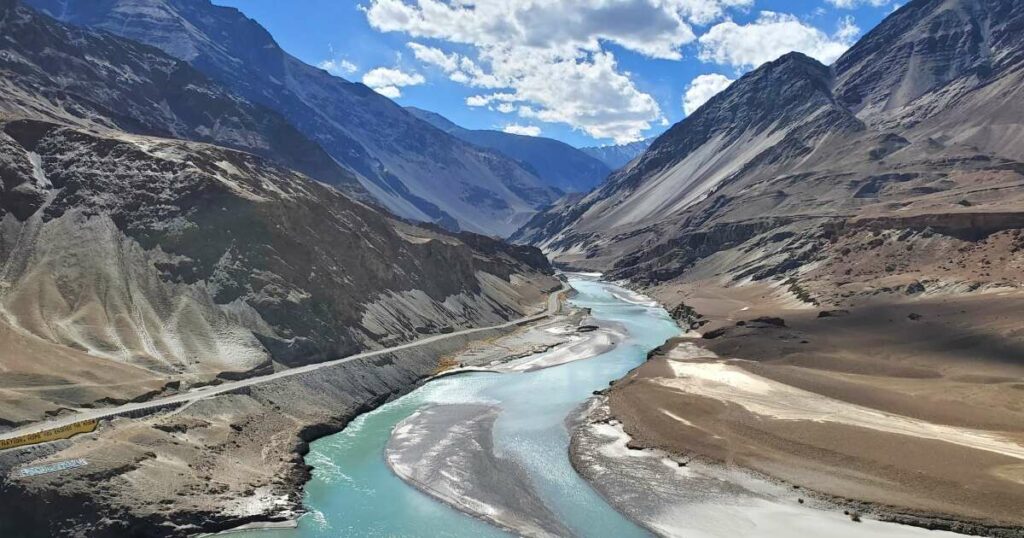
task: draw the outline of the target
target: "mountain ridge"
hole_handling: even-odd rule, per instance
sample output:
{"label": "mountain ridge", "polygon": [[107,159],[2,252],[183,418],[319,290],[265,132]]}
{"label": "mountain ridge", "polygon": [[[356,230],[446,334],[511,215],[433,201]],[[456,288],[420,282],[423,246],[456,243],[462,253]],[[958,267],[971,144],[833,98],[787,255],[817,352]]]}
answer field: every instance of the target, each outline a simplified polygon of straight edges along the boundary
{"label": "mountain ridge", "polygon": [[[140,134],[178,138],[214,143],[267,157],[319,180],[354,192],[361,189],[352,174],[338,165],[320,146],[297,131],[280,114],[231,93],[188,65],[164,54],[157,49],[102,32],[72,31],[28,10],[16,10],[18,2],[5,2],[4,37],[0,43],[6,53],[0,63],[15,76],[7,80],[6,102],[0,106],[9,115],[23,114],[29,117],[45,114],[59,121],[75,121],[81,124],[125,130]],[[90,54],[106,58],[110,63],[87,61]],[[116,71],[122,76],[117,84],[108,84]],[[59,76],[64,72],[75,73],[74,77]],[[45,103],[39,100],[40,95],[48,97]]]}
{"label": "mountain ridge", "polygon": [[[142,398],[167,390],[327,360],[441,331],[515,317],[530,308],[540,289],[553,287],[550,267],[538,250],[479,236],[410,224],[361,199],[362,189],[342,190],[316,180],[246,146],[236,149],[210,142],[236,140],[228,133],[202,129],[219,110],[247,126],[257,112],[278,117],[194,75],[185,86],[209,99],[186,99],[180,108],[158,106],[175,87],[164,76],[192,68],[154,48],[108,34],[65,26],[13,1],[0,5],[0,97],[0,312],[0,363],[17,378],[30,380],[1,389],[19,395],[0,410],[0,425],[21,423],[60,409]],[[68,387],[54,393],[33,388],[34,375]],[[46,71],[60,64],[64,86],[50,80]],[[141,110],[180,111],[146,119]],[[89,62],[70,57],[72,47]]]}
{"label": "mountain ridge", "polygon": [[[1024,19],[1021,6],[996,0],[917,0],[895,12],[830,67],[794,52],[751,71],[656,140],[644,154],[576,204],[562,205],[536,216],[512,238],[544,247],[559,263],[641,279],[650,270],[651,282],[678,277],[688,266],[716,252],[713,239],[723,230],[745,231],[720,245],[725,252],[774,228],[793,226],[801,219],[810,231],[828,220],[840,221],[901,211],[907,213],[1004,211],[1018,193],[1010,186],[1005,200],[995,198],[990,182],[1014,183],[1020,121],[1024,113],[1013,99],[993,98],[995,91],[1014,95],[1021,90],[1015,84],[1024,73],[1018,60],[1024,45],[1013,31]],[[921,79],[916,70],[937,72],[927,61],[942,63],[950,57],[946,43],[965,43],[947,73],[916,87],[887,110],[857,103],[881,103],[872,88],[884,96],[904,78]],[[967,39],[979,27],[989,28],[987,35],[1001,46],[989,54],[1005,60],[984,80],[977,79],[978,39]],[[710,235],[697,256],[683,253],[683,244],[706,228]],[[910,43],[881,58],[890,49],[878,43]],[[785,257],[784,245],[775,245],[772,256]],[[787,272],[811,260],[792,261]],[[950,39],[933,39],[923,28]]]}
{"label": "mountain ridge", "polygon": [[439,114],[414,107],[406,107],[411,113],[438,128],[470,143],[497,151],[525,165],[549,185],[558,189],[562,192],[586,192],[598,185],[612,170],[603,162],[563,142],[549,138],[520,135],[493,130],[475,130],[463,128]]}
{"label": "mountain ridge", "polygon": [[617,170],[627,164],[646,150],[657,137],[656,136],[630,143],[617,145],[599,146],[591,146],[579,148],[583,152],[603,162],[613,170]]}
{"label": "mountain ridge", "polygon": [[528,170],[499,155],[481,150],[416,118],[390,100],[357,83],[353,83],[306,64],[285,52],[265,29],[236,9],[212,5],[209,1],[195,2],[176,0],[104,0],[93,3],[69,2],[62,0],[29,0],[29,5],[69,23],[100,29],[155,46],[180,59],[242,96],[278,112],[352,172],[379,202],[400,216],[493,235],[509,235],[540,208],[549,204],[559,196]]}

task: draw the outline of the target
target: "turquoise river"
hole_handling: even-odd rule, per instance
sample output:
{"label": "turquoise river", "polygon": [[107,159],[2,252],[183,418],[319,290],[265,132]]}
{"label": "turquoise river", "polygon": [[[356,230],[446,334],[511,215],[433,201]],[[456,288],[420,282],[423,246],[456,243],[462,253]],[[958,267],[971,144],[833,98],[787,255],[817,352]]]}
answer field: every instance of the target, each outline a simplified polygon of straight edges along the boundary
{"label": "turquoise river", "polygon": [[593,317],[623,325],[628,337],[615,349],[592,358],[527,373],[472,373],[437,379],[404,396],[354,420],[342,432],[313,442],[306,461],[314,467],[312,479],[306,486],[304,503],[309,513],[299,519],[297,529],[251,532],[252,538],[335,538],[341,536],[391,537],[471,537],[508,536],[504,531],[460,512],[406,484],[391,471],[385,460],[385,446],[396,424],[427,404],[488,402],[502,409],[494,430],[495,453],[515,460],[524,468],[544,501],[577,536],[615,536],[621,538],[649,535],[610,507],[572,468],[568,456],[569,433],[565,425],[566,418],[596,390],[602,389],[644,361],[648,352],[679,332],[675,324],[661,307],[623,301],[612,294],[614,285],[583,277],[573,277],[569,280],[578,293],[571,301],[575,306],[591,308]]}

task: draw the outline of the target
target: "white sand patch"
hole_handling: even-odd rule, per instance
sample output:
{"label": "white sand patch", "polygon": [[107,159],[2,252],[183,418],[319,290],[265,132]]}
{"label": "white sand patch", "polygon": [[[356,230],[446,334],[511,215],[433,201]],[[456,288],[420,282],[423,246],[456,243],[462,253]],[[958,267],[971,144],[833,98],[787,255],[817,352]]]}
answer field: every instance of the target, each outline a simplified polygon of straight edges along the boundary
{"label": "white sand patch", "polygon": [[659,306],[658,302],[647,296],[624,288],[618,289],[609,289],[609,293],[614,297],[624,302],[636,305],[655,308]]}
{"label": "white sand patch", "polygon": [[658,379],[658,383],[683,392],[717,399],[739,405],[753,413],[778,419],[837,423],[897,434],[942,441],[1017,458],[1024,459],[1024,446],[994,433],[935,424],[913,418],[891,414],[829,398],[758,376],[736,366],[718,362],[683,362],[671,360],[667,362],[677,377]]}
{"label": "white sand patch", "polygon": [[493,423],[500,411],[499,407],[477,404],[422,407],[397,425],[385,451],[385,460],[395,474],[416,488],[460,510],[510,529],[523,536],[545,536],[562,535],[565,529],[547,512],[528,481],[522,479],[522,469],[507,460],[500,459],[493,453],[491,442]]}
{"label": "white sand patch", "polygon": [[693,423],[686,419],[677,415],[666,409],[662,409],[658,410],[663,414],[676,421],[688,426],[693,427],[697,427]]}
{"label": "white sand patch", "polygon": [[550,351],[533,355],[513,361],[495,368],[496,371],[524,372],[561,365],[575,361],[588,359],[604,353],[614,348],[623,337],[620,333],[607,328],[603,328],[575,338],[568,343],[564,344]]}
{"label": "white sand patch", "polygon": [[674,346],[669,353],[668,358],[675,360],[688,360],[704,358],[717,358],[718,356],[713,352],[697,345],[692,342],[683,341]]}
{"label": "white sand patch", "polygon": [[794,536],[851,538],[870,537],[928,537],[955,536],[950,533],[875,521],[864,518],[861,523],[852,521],[838,510],[810,499],[801,504],[797,502],[804,494],[786,485],[766,480],[738,467],[689,461],[684,468],[659,450],[629,450],[626,446],[631,438],[621,427],[602,422],[590,422],[581,427],[576,448],[582,472],[611,503],[647,528],[662,536],[692,538],[747,537],[788,538]]}
{"label": "white sand patch", "polygon": [[676,473],[682,476],[687,476],[692,472],[686,467],[681,467],[664,452],[659,450],[631,450],[627,445],[631,438],[620,425],[615,425],[608,423],[593,423],[588,426],[594,434],[603,438],[606,442],[598,447],[598,451],[603,457],[611,459],[626,458],[638,458],[656,460]]}
{"label": "white sand patch", "polygon": [[717,538],[733,536],[755,536],[765,538],[787,538],[796,536],[842,538],[921,536],[953,536],[952,533],[902,526],[866,519],[858,523],[841,514],[804,508],[766,499],[744,498],[733,504],[720,502],[691,504],[664,511],[651,519],[650,524],[657,531],[665,536],[695,538]]}

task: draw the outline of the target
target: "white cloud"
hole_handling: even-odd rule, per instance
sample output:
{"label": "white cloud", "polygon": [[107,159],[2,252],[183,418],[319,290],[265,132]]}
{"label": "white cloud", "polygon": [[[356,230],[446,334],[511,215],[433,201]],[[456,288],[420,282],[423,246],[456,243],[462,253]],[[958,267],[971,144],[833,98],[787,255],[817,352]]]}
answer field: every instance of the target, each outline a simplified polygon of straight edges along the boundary
{"label": "white cloud", "polygon": [[581,130],[595,138],[609,138],[621,143],[642,139],[642,133],[663,117],[657,102],[649,95],[638,90],[628,75],[619,72],[613,54],[604,52],[582,53],[576,57],[565,58],[552,51],[524,50],[517,48],[491,48],[480,51],[480,59],[490,67],[486,71],[464,57],[459,60],[460,70],[448,74],[453,78],[465,77],[469,86],[496,91],[468,97],[468,106],[486,106],[494,104],[501,111],[517,111],[519,117],[554,123],[564,123]]}
{"label": "white cloud", "polygon": [[562,0],[370,0],[364,10],[370,24],[379,31],[402,32],[416,38],[427,38],[470,47],[462,55],[417,43],[408,44],[417,59],[442,70],[453,82],[491,91],[466,99],[469,106],[497,106],[502,112],[516,110],[522,118],[565,123],[596,138],[610,138],[620,143],[641,139],[644,131],[665,120],[657,101],[636,86],[631,73],[620,70],[613,54],[604,48],[608,42],[652,58],[681,60],[683,46],[696,40],[691,24],[702,25],[721,19],[729,8],[749,8],[754,0],[604,0],[589,2]]}
{"label": "white cloud", "polygon": [[328,59],[317,64],[318,67],[327,71],[332,74],[339,76],[354,74],[359,69],[357,65],[345,59]]}
{"label": "white cloud", "polygon": [[401,97],[401,87],[421,85],[425,82],[425,78],[421,75],[417,73],[407,73],[397,69],[380,67],[372,70],[363,75],[362,80],[363,84],[373,89],[382,95],[394,99]]}
{"label": "white cloud", "polygon": [[699,38],[699,56],[702,60],[744,69],[752,68],[773,60],[791,51],[798,51],[813,57],[826,64],[830,64],[834,61],[853,44],[860,30],[849,17],[842,19],[839,28],[832,36],[808,25],[792,15],[763,11],[753,23],[741,25],[730,20],[716,24]]}
{"label": "white cloud", "polygon": [[512,124],[507,124],[502,130],[506,133],[535,137],[540,136],[541,130],[539,127],[530,125]]}
{"label": "white cloud", "polygon": [[416,58],[426,63],[440,67],[446,72],[452,72],[459,70],[459,59],[458,55],[452,54],[450,55],[439,49],[425,46],[411,41],[408,46],[413,52]]}
{"label": "white cloud", "polygon": [[691,82],[683,97],[683,108],[686,115],[690,115],[698,109],[713,97],[728,87],[734,80],[719,74],[704,74],[696,77]]}
{"label": "white cloud", "polygon": [[753,4],[755,0],[726,0],[718,1],[696,0],[672,0],[668,3],[674,6],[686,19],[695,24],[703,25],[710,23],[723,17],[727,8],[750,8]]}
{"label": "white cloud", "polygon": [[[372,0],[366,11],[371,26],[383,31],[400,31],[418,38],[434,38],[459,43],[477,45],[523,45],[544,49],[583,50],[598,51],[602,40],[616,43],[633,51],[658,58],[680,58],[679,47],[694,40],[694,36],[682,10],[694,11],[700,3],[717,6],[735,4],[737,0],[622,0],[585,3],[554,0],[481,0],[476,2],[432,0]],[[749,0],[738,3],[748,4]]]}
{"label": "white cloud", "polygon": [[852,9],[862,5],[866,5],[874,7],[881,7],[889,4],[892,0],[826,0],[826,2],[838,8],[847,9]]}

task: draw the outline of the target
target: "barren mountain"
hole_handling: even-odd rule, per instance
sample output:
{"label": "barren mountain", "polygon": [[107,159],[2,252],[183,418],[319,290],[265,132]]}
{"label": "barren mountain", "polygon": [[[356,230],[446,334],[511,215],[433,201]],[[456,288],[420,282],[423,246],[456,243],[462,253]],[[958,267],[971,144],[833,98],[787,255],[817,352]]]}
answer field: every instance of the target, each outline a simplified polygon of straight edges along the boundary
{"label": "barren mountain", "polygon": [[396,214],[421,221],[436,222],[447,227],[503,236],[511,233],[539,209],[556,199],[558,195],[531,171],[500,154],[474,146],[429,125],[363,85],[347,81],[304,63],[282,50],[267,31],[235,9],[189,0],[103,0],[91,3],[62,0],[32,0],[27,3],[65,22],[96,28],[154,46],[189,64],[243,97],[277,111],[336,160],[349,168],[378,200]]}
{"label": "barren mountain", "polygon": [[56,408],[131,399],[168,387],[206,382],[218,375],[246,375],[335,358],[361,350],[406,341],[425,334],[519,317],[538,296],[528,278],[545,281],[546,261],[535,250],[507,246],[482,237],[452,235],[401,223],[330,188],[245,153],[210,146],[112,132],[97,134],[50,123],[22,120],[3,125],[4,214],[0,244],[3,263],[3,362],[6,370],[18,374],[5,382],[4,416],[10,423],[35,418]]}
{"label": "barren mountain", "polygon": [[926,232],[978,240],[1021,226],[1024,167],[1018,160],[1024,112],[1015,96],[1021,89],[1024,10],[1018,2],[970,0],[918,0],[897,11],[829,68],[795,52],[750,72],[656,140],[646,153],[581,201],[554,207],[517,232],[515,238],[543,246],[561,263],[609,272],[653,285],[685,275],[730,275],[736,281],[776,277],[840,257],[829,249],[863,230],[894,230],[910,243]]}
{"label": "barren mountain", "polygon": [[15,2],[6,0],[2,3],[6,16],[0,23],[0,68],[3,72],[1,109],[8,117],[45,117],[82,126],[102,126],[142,134],[208,142],[261,155],[324,182],[352,190],[361,190],[353,174],[340,166],[318,145],[300,133],[276,112],[236,96],[184,62],[175,59],[154,48],[102,32],[66,27],[28,8],[14,9]]}
{"label": "barren mountain", "polygon": [[[273,142],[289,125],[273,113],[209,84],[200,73],[154,49],[106,34],[70,29],[7,0],[0,4],[3,51],[0,121],[0,360],[5,375],[0,391],[0,423],[11,426],[68,408],[116,403],[211,382],[215,378],[245,376],[339,357],[436,333],[516,318],[535,307],[543,290],[556,286],[545,258],[533,247],[512,247],[491,238],[413,225],[253,153],[266,153],[284,163],[292,154]],[[124,129],[237,144],[252,153],[204,143],[128,133]],[[292,130],[298,148],[317,149]]]}
{"label": "barren mountain", "polygon": [[579,150],[603,162],[612,170],[616,170],[624,166],[644,152],[656,138],[654,137],[630,143],[614,145],[583,147]]}
{"label": "barren mountain", "polygon": [[472,144],[494,150],[523,164],[533,171],[548,185],[567,193],[586,192],[594,188],[611,172],[611,168],[599,159],[593,157],[582,151],[562,142],[548,138],[513,134],[494,130],[470,130],[457,125],[439,114],[413,107],[406,107],[409,112],[440,129]]}
{"label": "barren mountain", "polygon": [[933,138],[944,144],[966,144],[985,152],[1015,159],[1024,158],[1024,140],[1019,123],[1024,116],[1023,81],[1024,48],[1021,35],[1021,3],[1002,0],[976,0],[972,1],[913,2],[866,36],[832,66],[836,74],[835,96],[847,107],[878,130],[904,132],[913,139]]}
{"label": "barren mountain", "polygon": [[[515,236],[544,247],[561,264],[606,272],[608,278],[625,279],[659,299],[691,333],[668,346],[607,391],[612,414],[622,422],[635,447],[660,448],[683,457],[705,457],[753,469],[879,517],[932,528],[995,536],[1019,536],[1022,523],[1020,461],[1024,342],[1019,312],[1024,296],[1024,99],[1024,4],[1015,0],[915,0],[893,13],[831,66],[792,53],[748,73],[656,140],[646,152],[581,201],[568,200],[537,216]],[[1012,456],[962,444],[964,437],[1007,441]],[[846,412],[880,418],[876,424],[839,418]],[[886,429],[900,422],[936,435]]]}

